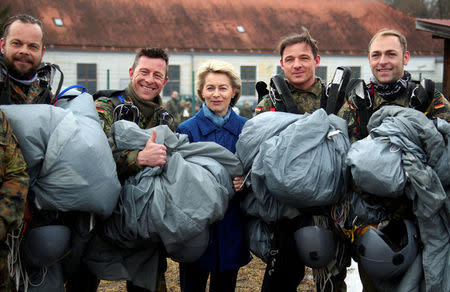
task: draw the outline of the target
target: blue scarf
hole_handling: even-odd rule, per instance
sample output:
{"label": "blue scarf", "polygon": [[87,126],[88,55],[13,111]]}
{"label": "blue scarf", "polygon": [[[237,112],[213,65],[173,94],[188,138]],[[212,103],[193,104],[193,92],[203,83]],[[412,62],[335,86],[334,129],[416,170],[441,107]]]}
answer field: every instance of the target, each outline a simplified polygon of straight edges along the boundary
{"label": "blue scarf", "polygon": [[228,110],[225,116],[222,117],[218,116],[211,111],[206,105],[206,103],[204,103],[203,106],[202,106],[205,117],[207,118],[214,124],[218,127],[221,127],[229,120],[231,112],[231,107],[228,107]]}

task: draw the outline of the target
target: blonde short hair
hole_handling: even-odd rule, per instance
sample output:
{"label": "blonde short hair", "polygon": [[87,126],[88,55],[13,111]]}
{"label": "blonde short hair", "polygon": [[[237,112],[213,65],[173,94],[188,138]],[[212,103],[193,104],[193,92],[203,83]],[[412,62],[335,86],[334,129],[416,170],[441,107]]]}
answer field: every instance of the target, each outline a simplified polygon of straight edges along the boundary
{"label": "blonde short hair", "polygon": [[398,31],[393,29],[384,28],[380,30],[372,37],[372,38],[369,43],[368,48],[369,54],[370,52],[370,48],[372,44],[375,40],[376,39],[382,36],[394,36],[398,38],[401,45],[403,54],[407,51],[407,44],[406,37]]}
{"label": "blonde short hair", "polygon": [[240,97],[241,93],[241,80],[239,74],[235,70],[231,64],[223,61],[215,60],[210,60],[200,65],[196,77],[195,86],[198,96],[203,103],[205,101],[201,93],[204,85],[206,76],[209,73],[222,73],[227,75],[230,80],[232,87],[234,90],[235,94],[230,103],[232,107],[236,104]]}

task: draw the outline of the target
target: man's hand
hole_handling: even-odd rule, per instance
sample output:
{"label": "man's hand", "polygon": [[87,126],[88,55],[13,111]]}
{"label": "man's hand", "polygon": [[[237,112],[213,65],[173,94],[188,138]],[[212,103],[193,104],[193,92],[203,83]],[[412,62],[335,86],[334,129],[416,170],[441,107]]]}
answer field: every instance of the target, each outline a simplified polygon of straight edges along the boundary
{"label": "man's hand", "polygon": [[244,177],[234,177],[232,181],[233,183],[233,187],[235,192],[238,192],[242,190],[243,189]]}
{"label": "man's hand", "polygon": [[155,142],[157,134],[156,130],[154,128],[152,137],[149,138],[144,149],[138,153],[136,160],[137,164],[141,166],[151,166],[151,167],[164,165],[166,162],[166,152],[167,148],[161,144],[156,144]]}

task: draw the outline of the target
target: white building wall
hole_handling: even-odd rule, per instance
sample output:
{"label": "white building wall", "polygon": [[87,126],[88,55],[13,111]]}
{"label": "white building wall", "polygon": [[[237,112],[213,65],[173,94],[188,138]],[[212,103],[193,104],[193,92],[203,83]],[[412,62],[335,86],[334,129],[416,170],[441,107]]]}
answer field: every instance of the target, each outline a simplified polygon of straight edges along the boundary
{"label": "white building wall", "polygon": [[[109,69],[109,89],[121,89],[125,87],[129,79],[128,71],[131,66],[135,56],[134,52],[73,51],[53,50],[48,49],[44,57],[44,61],[59,64],[64,74],[64,87],[77,84],[77,63],[97,63],[97,90],[106,89],[108,84],[107,73]],[[201,53],[169,53],[169,65],[180,65],[180,95],[192,95],[194,84],[192,78],[193,74],[202,63],[210,59],[216,59],[226,61],[232,64],[238,73],[241,66],[256,66],[256,81],[262,80],[268,84],[271,76],[276,74],[279,63],[279,55],[269,54],[223,54]],[[428,78],[438,82],[442,82],[443,76],[443,56],[412,56],[406,68],[412,75],[414,79],[423,78]],[[368,82],[371,75],[370,69],[366,55],[351,56],[333,55],[321,55],[320,66],[327,66],[327,83],[332,79],[335,69],[339,66],[350,66],[361,67],[361,77]],[[256,99],[256,97],[243,97],[243,99]]]}

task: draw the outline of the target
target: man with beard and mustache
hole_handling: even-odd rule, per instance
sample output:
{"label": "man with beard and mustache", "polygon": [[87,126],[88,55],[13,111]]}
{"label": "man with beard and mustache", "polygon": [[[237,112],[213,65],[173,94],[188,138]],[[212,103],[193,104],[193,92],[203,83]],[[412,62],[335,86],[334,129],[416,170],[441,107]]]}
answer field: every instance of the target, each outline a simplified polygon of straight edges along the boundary
{"label": "man with beard and mustache", "polygon": [[[39,86],[37,76],[37,69],[41,62],[44,51],[42,25],[40,21],[30,16],[24,15],[20,15],[9,18],[5,25],[3,36],[0,40],[1,53],[0,58],[0,92],[0,103],[5,104],[15,103],[19,104],[33,103],[42,91]],[[0,179],[2,183],[0,189],[1,198],[0,205],[0,291],[16,291],[10,277],[7,264],[7,259],[10,249],[6,243],[9,234],[20,227],[24,217],[25,202],[27,198],[29,177],[26,171],[26,164],[16,138],[5,114],[0,111]]]}
{"label": "man with beard and mustache", "polygon": [[[46,100],[42,100],[44,93],[48,92],[47,87],[43,87],[38,76],[38,69],[41,64],[43,56],[45,52],[43,26],[41,21],[29,15],[16,15],[8,19],[4,26],[4,31],[3,36],[0,40],[1,53],[0,58],[0,64],[3,64],[0,74],[0,84],[1,96],[0,103],[5,104],[21,104],[42,103]],[[49,95],[44,97],[48,99]]]}
{"label": "man with beard and mustache", "polygon": [[[40,20],[30,15],[21,14],[10,17],[4,25],[3,36],[0,40],[0,104],[50,104],[53,97],[51,90],[51,80],[49,67],[60,69],[55,64],[42,63],[42,59],[45,52],[43,24]],[[65,277],[72,278],[79,265],[80,259],[79,255],[84,248],[83,241],[91,232],[85,232],[89,227],[90,214],[79,212],[66,212],[42,210],[35,206],[34,193],[29,191],[25,206],[25,217],[22,212],[28,231],[36,227],[58,224],[68,226],[71,230],[71,255],[65,258]],[[64,283],[61,277],[56,276],[54,283],[63,288]],[[97,285],[97,278],[85,278],[84,281],[93,285]],[[32,269],[26,271],[32,276],[36,272]],[[48,278],[53,279],[50,275]]]}

